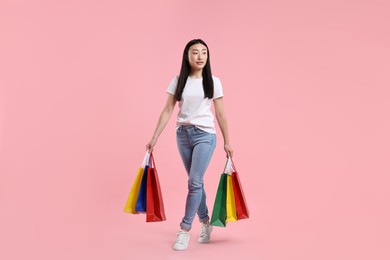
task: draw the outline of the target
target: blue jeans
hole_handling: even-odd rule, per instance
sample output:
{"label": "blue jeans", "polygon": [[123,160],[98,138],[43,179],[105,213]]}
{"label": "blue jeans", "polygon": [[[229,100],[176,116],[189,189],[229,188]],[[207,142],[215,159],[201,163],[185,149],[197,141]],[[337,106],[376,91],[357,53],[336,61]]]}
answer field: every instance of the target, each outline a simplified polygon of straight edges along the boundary
{"label": "blue jeans", "polygon": [[206,204],[206,195],[204,190],[203,179],[205,173],[208,166],[216,145],[216,134],[212,134],[204,131],[192,125],[185,125],[178,128],[176,132],[176,138],[179,152],[188,176],[188,192],[185,210],[185,214],[180,225],[182,229],[190,230],[196,213],[197,213],[200,221],[204,222],[209,220],[208,211]]}

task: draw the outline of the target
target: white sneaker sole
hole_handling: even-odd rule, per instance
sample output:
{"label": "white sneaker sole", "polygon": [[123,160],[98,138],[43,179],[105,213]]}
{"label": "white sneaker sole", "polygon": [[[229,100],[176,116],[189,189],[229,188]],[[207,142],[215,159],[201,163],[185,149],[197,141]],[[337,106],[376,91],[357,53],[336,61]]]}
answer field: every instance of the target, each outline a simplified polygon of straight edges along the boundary
{"label": "white sneaker sole", "polygon": [[184,251],[189,247],[185,248],[176,248],[174,245],[173,250],[178,251]]}

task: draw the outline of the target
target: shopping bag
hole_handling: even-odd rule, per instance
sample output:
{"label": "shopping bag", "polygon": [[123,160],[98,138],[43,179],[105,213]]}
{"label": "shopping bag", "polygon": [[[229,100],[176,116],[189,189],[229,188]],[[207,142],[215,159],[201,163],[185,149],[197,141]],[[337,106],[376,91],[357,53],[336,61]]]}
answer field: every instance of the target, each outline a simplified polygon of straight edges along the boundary
{"label": "shopping bag", "polygon": [[234,195],[236,209],[237,217],[238,220],[243,219],[249,218],[249,212],[244,194],[239,177],[238,173],[235,167],[233,161],[232,164],[234,170],[232,174],[232,179]]}
{"label": "shopping bag", "polygon": [[142,180],[141,183],[137,201],[136,206],[136,211],[140,213],[144,213],[146,212],[146,208],[147,198],[146,199],[147,193],[147,187],[148,169],[148,165],[145,165],[145,167]]}
{"label": "shopping bag", "polygon": [[226,208],[226,203],[227,174],[223,173],[222,172],[220,179],[216,196],[213,209],[212,216],[210,221],[210,225],[217,226],[225,227],[226,225],[226,215],[227,217]]}
{"label": "shopping bag", "polygon": [[142,179],[144,168],[140,167],[137,174],[130,192],[126,203],[125,205],[124,212],[130,213],[132,214],[136,214],[138,213],[135,208],[136,208],[136,203],[138,199],[138,196]]}
{"label": "shopping bag", "polygon": [[167,220],[166,219],[164,207],[161,189],[156,168],[154,161],[153,155],[151,153],[150,157],[150,161],[148,169],[147,185],[147,189],[146,218],[146,222],[154,222]]}
{"label": "shopping bag", "polygon": [[142,164],[137,173],[131,189],[127,200],[124,208],[124,212],[133,214],[137,214],[138,213],[136,210],[136,205],[140,188],[146,162],[148,159],[149,155],[150,154],[146,153],[143,161]]}
{"label": "shopping bag", "polygon": [[238,220],[237,218],[235,201],[233,188],[232,177],[231,175],[227,175],[227,189],[226,208],[227,215],[226,218],[226,222],[234,222]]}

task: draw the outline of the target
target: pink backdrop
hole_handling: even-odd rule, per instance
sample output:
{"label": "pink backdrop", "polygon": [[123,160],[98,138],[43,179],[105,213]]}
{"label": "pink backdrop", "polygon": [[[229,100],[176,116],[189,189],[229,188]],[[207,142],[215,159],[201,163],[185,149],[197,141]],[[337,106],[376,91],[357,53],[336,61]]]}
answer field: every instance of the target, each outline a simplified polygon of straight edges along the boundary
{"label": "pink backdrop", "polygon": [[[353,259],[390,259],[389,189],[390,121],[390,65],[389,2],[377,0],[269,1],[186,1],[180,0],[158,1],[2,1],[0,5],[0,233],[0,259],[128,259],[140,256],[163,259],[231,259],[245,255],[242,259],[292,260]],[[144,147],[151,136],[166,97],[165,90],[171,79],[179,71],[182,51],[186,43],[193,38],[203,38],[210,47],[213,73],[221,78],[236,164],[245,190],[251,213],[250,219],[228,224],[228,228],[215,228],[210,245],[197,245],[199,223],[195,220],[189,250],[175,253],[171,248],[183,212],[186,190],[186,177],[176,148],[173,117],[158,141],[155,156],[166,205],[167,221],[162,223],[145,223],[145,217],[123,213],[123,208],[136,172],[144,155]],[[219,130],[217,148],[205,178],[209,209],[213,204],[219,176],[225,162],[222,135]]]}

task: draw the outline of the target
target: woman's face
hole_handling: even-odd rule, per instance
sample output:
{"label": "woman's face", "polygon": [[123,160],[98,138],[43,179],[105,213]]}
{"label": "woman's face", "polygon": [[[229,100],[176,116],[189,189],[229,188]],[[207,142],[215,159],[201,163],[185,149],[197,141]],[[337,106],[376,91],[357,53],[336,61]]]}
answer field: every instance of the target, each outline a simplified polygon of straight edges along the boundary
{"label": "woman's face", "polygon": [[198,43],[200,44],[195,44],[191,46],[188,52],[188,57],[189,63],[192,69],[195,70],[203,69],[203,68],[205,65],[208,57],[207,48],[205,45]]}

